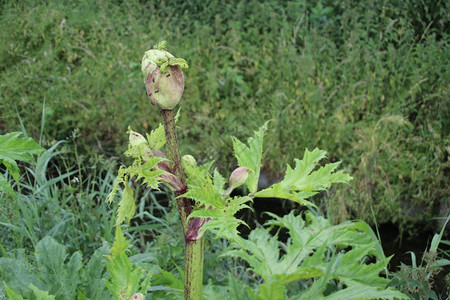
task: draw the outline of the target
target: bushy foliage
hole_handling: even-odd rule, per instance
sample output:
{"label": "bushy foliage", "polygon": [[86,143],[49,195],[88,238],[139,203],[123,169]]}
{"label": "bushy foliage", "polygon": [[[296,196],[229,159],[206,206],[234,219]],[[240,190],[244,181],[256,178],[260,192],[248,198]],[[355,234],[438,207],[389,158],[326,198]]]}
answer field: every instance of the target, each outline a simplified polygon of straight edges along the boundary
{"label": "bushy foliage", "polygon": [[[357,176],[349,189],[339,188],[335,202],[347,205],[347,212],[371,222],[370,204],[380,220],[392,220],[404,226],[408,222],[425,221],[439,209],[442,200],[448,196],[444,177],[448,171],[449,107],[449,61],[446,57],[448,37],[448,4],[444,1],[426,2],[421,0],[352,2],[318,1],[309,2],[247,1],[210,1],[102,2],[44,2],[10,1],[1,5],[0,27],[9,29],[1,31],[0,62],[2,92],[0,96],[1,129],[18,130],[20,117],[31,136],[37,137],[42,116],[46,119],[45,140],[64,140],[75,128],[80,130],[79,149],[82,153],[104,153],[111,155],[123,152],[124,129],[129,125],[138,130],[148,130],[159,120],[145,109],[147,102],[137,63],[145,50],[162,39],[168,39],[179,56],[188,57],[193,68],[187,71],[184,111],[191,116],[180,121],[185,151],[198,154],[206,161],[211,157],[220,157],[219,166],[223,171],[233,165],[228,140],[222,137],[225,131],[241,139],[249,134],[248,125],[258,125],[269,119],[273,120],[268,141],[266,171],[277,175],[289,159],[317,146],[342,159]],[[407,125],[387,134],[379,130],[387,115],[404,120]],[[417,207],[421,213],[397,213],[406,207]],[[344,201],[340,194],[352,195]],[[366,142],[370,135],[376,143]],[[43,114],[35,114],[44,108]]]}

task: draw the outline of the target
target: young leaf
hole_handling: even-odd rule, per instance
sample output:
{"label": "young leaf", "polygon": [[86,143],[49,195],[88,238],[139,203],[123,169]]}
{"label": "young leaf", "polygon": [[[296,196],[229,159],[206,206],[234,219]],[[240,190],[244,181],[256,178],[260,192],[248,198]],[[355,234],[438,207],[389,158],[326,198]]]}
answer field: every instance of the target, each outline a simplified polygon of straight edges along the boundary
{"label": "young leaf", "polygon": [[248,139],[248,146],[236,138],[232,137],[234,153],[240,167],[246,167],[252,170],[254,172],[250,172],[246,184],[251,194],[257,192],[261,164],[263,145],[263,137],[266,130],[268,122],[266,122],[259,130],[255,132],[255,136]]}
{"label": "young leaf", "polygon": [[113,244],[110,250],[111,256],[109,256],[110,260],[117,256],[121,253],[125,253],[125,252],[128,247],[129,243],[125,238],[120,226],[116,226],[115,237],[114,243]]}
{"label": "young leaf", "polygon": [[128,184],[126,184],[122,194],[122,198],[119,204],[117,212],[116,225],[118,225],[125,221],[128,222],[134,215],[136,210],[136,206],[134,196],[133,190],[131,188]]}
{"label": "young leaf", "polygon": [[204,165],[196,167],[187,165],[185,169],[187,176],[187,184],[189,188],[187,192],[181,196],[192,199],[196,201],[198,207],[203,207],[207,209],[221,209],[225,208],[225,202],[222,198],[222,194],[218,190],[218,189],[213,182],[209,173],[209,170],[213,162],[211,162]]}
{"label": "young leaf", "polygon": [[150,134],[146,134],[148,144],[150,148],[157,149],[157,150],[161,149],[164,145],[166,141],[164,127],[161,123],[156,129],[152,130]]}
{"label": "young leaf", "polygon": [[128,243],[125,238],[121,229],[120,226],[116,226],[115,240],[110,251],[112,255],[108,256],[107,269],[111,278],[105,283],[110,292],[114,297],[115,300],[127,300],[134,294],[138,292],[146,292],[149,286],[148,285],[151,275],[150,273],[144,274],[144,270],[133,265],[130,261],[126,254]]}
{"label": "young leaf", "polygon": [[277,183],[266,189],[260,191],[255,194],[255,197],[271,197],[287,199],[298,203],[302,205],[314,205],[305,199],[314,195],[319,191],[327,189],[331,186],[332,183],[347,183],[353,178],[342,171],[335,172],[336,168],[339,166],[340,162],[327,164],[315,171],[313,171],[319,161],[325,157],[326,152],[316,148],[312,151],[306,150],[302,160],[295,159],[295,168],[293,169],[288,165],[284,179],[279,183]]}
{"label": "young leaf", "polygon": [[129,221],[134,215],[136,209],[133,191],[128,182],[130,178],[134,178],[134,180],[142,180],[143,183],[154,189],[158,189],[158,186],[162,179],[161,179],[160,175],[167,173],[157,167],[159,163],[165,160],[159,157],[152,157],[143,163],[138,157],[131,166],[126,168],[122,166],[120,167],[116,178],[112,190],[107,197],[107,201],[111,203],[122,185],[124,188],[121,200],[119,204],[117,215],[116,224],[119,224],[125,221]]}

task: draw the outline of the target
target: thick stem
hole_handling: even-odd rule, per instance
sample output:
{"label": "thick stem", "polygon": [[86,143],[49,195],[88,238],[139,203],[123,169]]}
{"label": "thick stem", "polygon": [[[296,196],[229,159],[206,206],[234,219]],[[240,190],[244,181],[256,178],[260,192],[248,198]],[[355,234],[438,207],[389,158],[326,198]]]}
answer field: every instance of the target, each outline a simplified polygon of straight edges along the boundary
{"label": "thick stem", "polygon": [[[187,218],[192,211],[192,207],[188,198],[177,198],[177,205],[185,236],[185,290],[184,292],[186,300],[202,300],[203,269],[203,238],[196,239],[199,226],[194,226],[189,230]],[[182,186],[186,186],[186,180],[183,168],[182,168],[176,132],[175,119],[175,114],[173,110],[161,110],[164,122],[166,141],[166,145],[168,157],[172,164],[171,169],[181,182]],[[184,194],[187,188],[174,192],[177,197]],[[196,224],[192,218],[190,223]],[[194,234],[189,231],[195,231]]]}
{"label": "thick stem", "polygon": [[[186,186],[186,181],[184,171],[181,164],[181,160],[179,150],[177,137],[176,133],[175,118],[175,114],[173,110],[161,110],[164,123],[165,132],[166,140],[166,145],[168,157],[172,164],[172,168],[173,172],[178,178],[181,182],[183,186]],[[185,234],[188,226],[187,221],[187,217],[191,212],[192,208],[188,198],[177,198],[177,205],[179,212],[181,221],[183,228]],[[185,193],[187,190],[183,190],[179,191],[176,191],[175,194],[177,197]]]}
{"label": "thick stem", "polygon": [[203,269],[203,237],[202,239],[186,241],[185,266],[185,277],[184,296],[185,300],[202,300]]}

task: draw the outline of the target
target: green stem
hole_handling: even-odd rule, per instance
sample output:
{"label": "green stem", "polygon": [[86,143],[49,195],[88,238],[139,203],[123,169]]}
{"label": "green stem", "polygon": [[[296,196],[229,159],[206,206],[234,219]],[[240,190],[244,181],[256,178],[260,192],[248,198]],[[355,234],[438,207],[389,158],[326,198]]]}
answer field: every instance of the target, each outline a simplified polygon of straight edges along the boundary
{"label": "green stem", "polygon": [[185,268],[185,277],[184,296],[185,300],[202,300],[203,269],[203,237],[197,240],[186,241]]}
{"label": "green stem", "polygon": [[[177,206],[179,211],[180,217],[184,232],[185,240],[185,281],[184,294],[186,300],[202,300],[203,270],[203,237],[199,239],[195,239],[187,238],[192,235],[188,230],[188,225],[187,218],[192,211],[192,207],[189,199],[185,198],[177,198]],[[172,164],[172,171],[186,188],[180,191],[176,191],[175,194],[177,197],[185,193],[187,189],[185,175],[181,163],[175,124],[175,114],[173,110],[161,110],[163,116],[166,139],[166,145],[168,157]],[[194,225],[193,228],[197,234],[198,229]]]}
{"label": "green stem", "polygon": [[[166,140],[166,145],[168,157],[172,164],[172,168],[174,175],[178,177],[181,182],[183,186],[186,186],[186,181],[184,171],[181,164],[181,160],[179,150],[177,137],[176,133],[175,118],[175,114],[173,110],[161,110],[164,123],[165,132]],[[191,213],[192,209],[188,198],[177,198],[177,206],[179,211],[181,222],[183,227],[184,233],[186,233],[187,227],[187,216]],[[175,194],[177,197],[185,193],[186,191],[185,189],[180,191],[176,191]]]}

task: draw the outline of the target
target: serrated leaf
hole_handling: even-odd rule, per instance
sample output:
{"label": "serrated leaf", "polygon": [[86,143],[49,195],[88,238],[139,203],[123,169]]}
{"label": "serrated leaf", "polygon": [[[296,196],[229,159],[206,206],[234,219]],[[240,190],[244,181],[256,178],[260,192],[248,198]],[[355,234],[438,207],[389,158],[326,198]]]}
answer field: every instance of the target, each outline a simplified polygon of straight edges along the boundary
{"label": "serrated leaf", "polygon": [[309,149],[305,149],[304,155],[302,160],[294,159],[295,167],[294,171],[288,164],[285,178],[283,181],[285,186],[290,186],[295,185],[296,181],[302,180],[308,176],[313,170],[316,166],[317,162],[326,157],[326,151],[320,150],[316,148],[312,151],[307,150]]}
{"label": "serrated leaf", "polygon": [[225,208],[225,202],[222,198],[222,194],[218,191],[213,182],[210,176],[209,172],[212,162],[198,167],[192,166],[188,166],[185,170],[187,175],[187,179],[188,191],[180,197],[184,197],[189,198],[195,201],[198,207],[204,207],[208,209],[211,207],[217,209],[221,209]]}
{"label": "serrated leaf", "polygon": [[215,209],[199,209],[194,211],[189,215],[189,219],[195,217],[207,219],[208,218],[221,218],[225,216],[225,214],[223,211]]}
{"label": "serrated leaf", "polygon": [[7,294],[9,300],[24,300],[24,298],[19,294],[9,287],[6,283],[7,282],[3,282],[4,287]]}
{"label": "serrated leaf", "polygon": [[194,212],[189,215],[189,218],[196,217],[211,219],[202,226],[199,232],[201,237],[206,230],[213,231],[217,237],[222,237],[234,241],[239,240],[239,233],[237,229],[238,225],[243,225],[248,226],[245,222],[235,217],[235,214],[240,210],[245,208],[250,209],[250,208],[246,203],[253,200],[249,197],[246,196],[242,197],[227,198],[225,207],[223,209],[209,208],[203,207],[197,208]]}
{"label": "serrated leaf", "polygon": [[82,267],[82,258],[80,252],[74,252],[66,265],[65,261],[67,256],[66,246],[60,244],[51,237],[47,236],[42,239],[36,246],[35,255],[38,269],[50,293],[58,298],[73,299],[76,297],[76,290],[80,282],[80,276],[79,272]]}
{"label": "serrated leaf", "polygon": [[131,188],[128,184],[126,184],[122,194],[121,202],[120,200],[117,211],[116,225],[118,225],[125,221],[129,222],[134,215],[136,210],[136,206],[134,196],[133,190]]}
{"label": "serrated leaf", "polygon": [[78,252],[73,253],[68,262],[65,268],[65,273],[62,279],[64,283],[64,294],[66,298],[71,299],[76,299],[76,291],[78,287],[81,282],[80,271],[83,265],[82,260],[82,256],[79,250]]}
{"label": "serrated leaf", "polygon": [[40,289],[32,284],[30,284],[30,289],[32,289],[37,300],[54,300],[55,298],[55,296],[53,295],[49,295],[49,293],[48,291],[44,291]]}
{"label": "serrated leaf", "polygon": [[285,294],[286,288],[280,281],[276,280],[272,281],[267,281],[260,285],[259,287],[258,300],[263,300],[267,299],[274,300],[284,300],[286,299]]}
{"label": "serrated leaf", "polygon": [[9,159],[13,160],[28,161],[28,162],[33,161],[33,154],[37,155],[46,150],[38,145],[33,139],[20,137],[22,133],[18,132],[13,132],[4,135],[0,135],[0,161]]}
{"label": "serrated leaf", "polygon": [[146,162],[142,163],[135,162],[129,169],[130,178],[135,177],[136,181],[140,180],[149,187],[153,189],[159,189],[158,186],[161,182],[160,175],[167,173],[156,166],[160,163],[166,159],[158,157],[153,157]]}
{"label": "serrated leaf", "polygon": [[0,160],[1,164],[2,162],[8,170],[11,174],[11,175],[17,184],[19,184],[19,180],[20,174],[19,169],[17,164],[15,160],[4,158],[6,159]]}
{"label": "serrated leaf", "polygon": [[117,256],[121,253],[125,253],[125,251],[128,247],[129,243],[125,238],[120,226],[116,226],[114,243],[113,244],[110,250],[111,256],[110,255],[110,260]]}
{"label": "serrated leaf", "polygon": [[264,198],[278,198],[287,199],[298,203],[298,204],[306,206],[307,205],[314,207],[317,206],[313,203],[304,199],[306,199],[318,193],[317,192],[309,191],[293,191],[288,188],[284,189],[282,184],[278,183],[273,185],[266,189],[260,191],[255,194],[255,197]]}
{"label": "serrated leaf", "polygon": [[108,252],[109,247],[107,243],[103,243],[102,247],[98,248],[90,258],[86,266],[83,270],[82,277],[84,283],[83,285],[84,287],[83,292],[87,299],[108,299],[110,296],[105,283],[106,271],[106,256]]}
{"label": "serrated leaf", "polygon": [[[361,287],[365,286],[370,293],[375,298],[385,295],[389,297],[405,297],[401,292],[385,288],[389,280],[381,276],[389,261],[380,250],[380,245],[372,230],[363,226],[363,222],[347,223],[331,226],[328,220],[311,214],[305,214],[305,220],[301,215],[295,216],[293,212],[283,217],[270,214],[274,219],[269,221],[264,225],[269,225],[269,229],[258,228],[252,231],[247,239],[243,239],[235,246],[236,250],[227,251],[222,255],[229,256],[236,256],[245,260],[253,271],[263,278],[265,282],[279,282],[285,284],[304,279],[314,280],[312,284],[298,296],[298,299],[324,299],[328,283],[333,279],[345,284],[345,288],[338,293],[366,298]],[[274,225],[288,230],[289,237],[286,243],[281,244],[275,236],[271,236],[269,231]],[[374,263],[363,263],[365,257],[372,256],[378,261]],[[335,250],[347,249],[348,247],[352,249],[338,253]],[[330,295],[329,299],[336,299]],[[335,293],[331,295],[341,296]]]}
{"label": "serrated leaf", "polygon": [[295,167],[293,170],[288,164],[285,176],[282,181],[256,193],[254,197],[268,198],[284,198],[298,203],[302,205],[308,205],[315,206],[314,204],[305,200],[314,195],[318,192],[329,188],[334,183],[346,183],[353,178],[342,171],[335,172],[336,168],[339,166],[340,162],[332,163],[326,165],[313,172],[318,162],[325,157],[326,152],[316,148],[312,151],[306,150],[302,160],[295,159]]}
{"label": "serrated leaf", "polygon": [[134,266],[126,255],[126,251],[128,247],[128,240],[127,242],[120,227],[121,226],[116,226],[115,240],[111,249],[110,250],[111,255],[108,257],[107,268],[110,278],[105,283],[108,289],[114,297],[114,299],[120,300],[125,299],[129,299],[132,295],[138,291],[146,292],[148,288],[150,272],[145,277],[142,269]]}
{"label": "serrated leaf", "polygon": [[[385,289],[380,287],[369,286],[362,284],[357,283],[353,283],[344,289],[340,290],[325,297],[323,299],[337,300],[360,299],[394,299],[398,300],[405,299],[410,299],[410,297],[404,294],[399,291],[389,288]],[[312,299],[307,296],[306,297],[302,297],[299,299]]]}
{"label": "serrated leaf", "polygon": [[32,283],[36,285],[41,285],[43,284],[36,276],[32,271],[33,267],[26,260],[22,260],[11,258],[6,258],[2,257],[0,260],[0,273],[2,274],[2,278],[13,290],[26,297],[29,298],[31,297],[31,292],[28,287]]}
{"label": "serrated leaf", "polygon": [[224,187],[226,183],[226,182],[225,178],[221,175],[217,169],[214,169],[214,175],[213,177],[214,187],[217,193],[221,194],[221,195],[225,193]]}
{"label": "serrated leaf", "polygon": [[37,243],[36,247],[35,254],[37,265],[43,277],[47,283],[51,283],[55,280],[59,279],[63,277],[65,272],[65,267],[64,263],[67,256],[66,247],[60,244],[55,240],[51,237],[47,236]]}
{"label": "serrated leaf", "polygon": [[166,140],[165,135],[164,125],[160,124],[159,125],[156,129],[152,130],[150,134],[146,134],[147,141],[150,148],[156,149],[158,150],[162,148],[165,144]]}
{"label": "serrated leaf", "polygon": [[113,201],[115,197],[121,188],[120,187],[121,184],[124,184],[128,178],[126,174],[127,170],[128,169],[123,166],[120,166],[118,171],[118,175],[116,177],[114,181],[113,187],[110,193],[108,194],[106,199],[109,204],[111,204]]}
{"label": "serrated leaf", "polygon": [[248,179],[246,184],[251,194],[257,191],[261,165],[263,145],[263,137],[266,130],[268,122],[267,122],[256,131],[254,137],[250,137],[247,141],[247,145],[236,138],[232,137],[234,153],[240,167],[246,167],[253,171],[249,173]]}
{"label": "serrated leaf", "polygon": [[317,267],[312,267],[304,268],[302,267],[291,273],[287,274],[275,274],[274,277],[284,284],[286,284],[300,280],[305,279],[309,279],[317,277],[321,277],[325,274],[324,273],[322,269]]}

